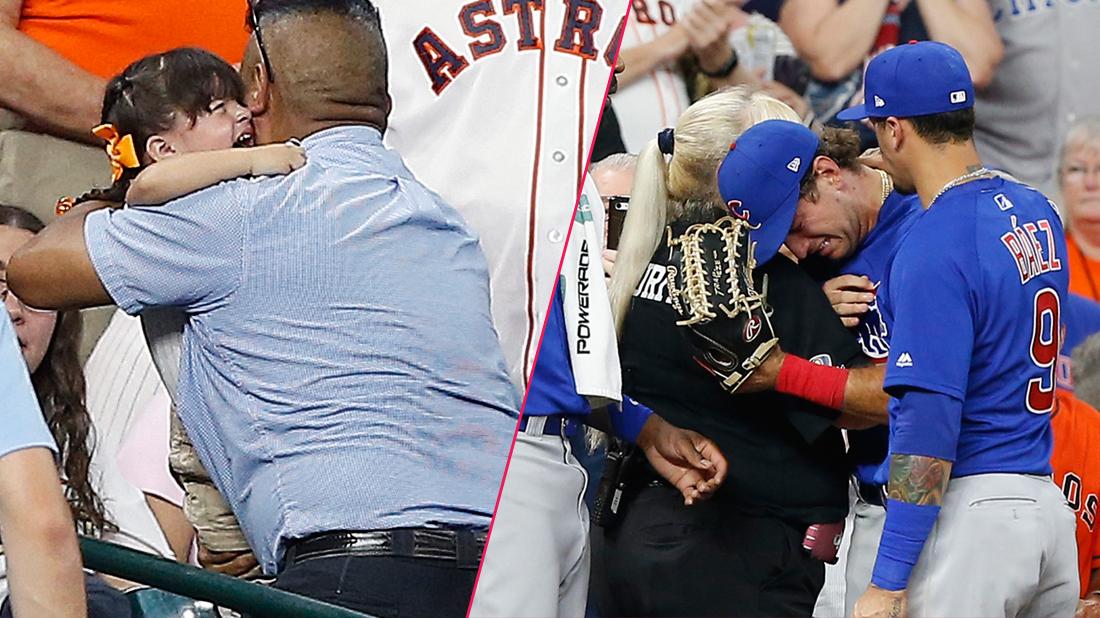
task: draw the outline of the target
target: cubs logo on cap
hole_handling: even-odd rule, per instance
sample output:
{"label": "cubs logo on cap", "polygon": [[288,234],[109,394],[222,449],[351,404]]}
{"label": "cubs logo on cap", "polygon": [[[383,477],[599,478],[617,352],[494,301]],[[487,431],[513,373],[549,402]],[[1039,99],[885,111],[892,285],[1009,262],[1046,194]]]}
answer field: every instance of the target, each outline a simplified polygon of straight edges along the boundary
{"label": "cubs logo on cap", "polygon": [[736,147],[727,154],[718,171],[718,189],[731,215],[747,220],[752,227],[750,238],[756,245],[755,255],[760,264],[766,262],[775,255],[789,233],[796,210],[801,182],[810,169],[819,144],[818,136],[800,124],[783,120],[768,120],[752,127],[738,138]]}
{"label": "cubs logo on cap", "polygon": [[933,40],[898,46],[879,54],[868,64],[864,81],[864,103],[842,111],[835,116],[840,120],[859,120],[867,118],[910,117],[942,113],[972,107],[974,103],[974,90],[971,76],[960,53],[949,45]]}

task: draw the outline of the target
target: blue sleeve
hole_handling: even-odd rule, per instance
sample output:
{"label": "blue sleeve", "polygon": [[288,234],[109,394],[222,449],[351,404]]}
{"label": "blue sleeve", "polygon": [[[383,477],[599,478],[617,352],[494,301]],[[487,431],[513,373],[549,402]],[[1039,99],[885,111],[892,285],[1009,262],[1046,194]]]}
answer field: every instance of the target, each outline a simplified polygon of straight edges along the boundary
{"label": "blue sleeve", "polygon": [[614,434],[621,439],[632,443],[636,442],[642,428],[653,413],[651,409],[628,396],[624,396],[621,404],[614,403],[609,406],[609,412],[610,420]]}
{"label": "blue sleeve", "polygon": [[892,406],[892,417],[890,421],[890,453],[933,457],[954,462],[961,428],[963,401],[941,393],[906,388],[899,395],[896,406]]}
{"label": "blue sleeve", "polygon": [[972,280],[979,266],[973,238],[966,242],[967,235],[959,230],[940,230],[925,226],[919,235],[915,230],[905,242],[894,261],[889,277],[889,300],[893,321],[889,326],[891,339],[884,389],[892,395],[901,387],[911,387],[946,394],[961,400],[966,395],[975,335],[975,285]]}
{"label": "blue sleeve", "polygon": [[[961,427],[962,401],[945,394],[920,390],[905,389],[898,393],[898,399],[892,407],[890,449],[891,455],[898,454],[916,455],[954,461]],[[940,511],[940,505],[919,505],[890,498],[887,502],[886,518],[871,582],[887,590],[901,590],[907,587],[913,569],[918,561]]]}
{"label": "blue sleeve", "polygon": [[0,413],[3,428],[0,432],[0,458],[15,451],[33,447],[46,447],[56,452],[56,445],[46,425],[28,374],[26,364],[20,352],[11,322],[5,313],[0,319]]}
{"label": "blue sleeve", "polygon": [[88,252],[97,274],[118,306],[131,315],[152,307],[173,306],[201,313],[214,308],[238,287],[244,266],[244,212],[235,191],[245,180],[218,185],[161,206],[100,210],[89,215],[85,222],[84,234]]}

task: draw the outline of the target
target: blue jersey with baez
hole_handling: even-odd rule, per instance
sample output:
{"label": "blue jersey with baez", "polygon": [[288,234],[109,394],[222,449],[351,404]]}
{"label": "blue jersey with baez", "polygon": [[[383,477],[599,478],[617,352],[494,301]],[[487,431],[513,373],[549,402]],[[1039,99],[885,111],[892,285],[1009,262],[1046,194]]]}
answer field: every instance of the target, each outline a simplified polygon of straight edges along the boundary
{"label": "blue jersey with baez", "polygon": [[[879,363],[885,362],[889,351],[889,332],[882,314],[882,305],[886,299],[881,285],[894,256],[916,220],[923,212],[919,197],[892,192],[883,203],[874,226],[858,247],[857,252],[839,266],[834,275],[848,274],[866,276],[876,288],[876,297],[860,320],[855,332],[865,355]],[[876,473],[886,458],[888,435],[888,428],[884,425],[848,432],[850,458],[853,463],[856,477],[865,484],[878,482]]]}
{"label": "blue jersey with baez", "polygon": [[[1061,305],[1067,296],[1068,276],[1063,228],[1057,209],[1045,196],[1030,187],[1001,178],[976,180],[945,192],[915,223],[892,263],[887,282],[886,320],[892,334],[885,383],[886,390],[896,396],[907,387],[946,394],[963,402],[957,444],[952,477],[986,473],[1049,474],[1052,443],[1049,413],[1053,410]],[[891,428],[896,424],[896,407],[891,405]]]}

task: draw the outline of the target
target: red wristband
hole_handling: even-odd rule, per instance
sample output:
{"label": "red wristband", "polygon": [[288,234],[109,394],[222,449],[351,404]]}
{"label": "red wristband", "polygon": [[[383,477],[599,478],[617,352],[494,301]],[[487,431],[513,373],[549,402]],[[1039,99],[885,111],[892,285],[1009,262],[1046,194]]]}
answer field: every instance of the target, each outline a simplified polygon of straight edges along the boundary
{"label": "red wristband", "polygon": [[840,410],[844,400],[845,389],[849,373],[847,369],[812,363],[806,359],[787,353],[777,377],[775,391],[782,393],[789,394],[832,409]]}

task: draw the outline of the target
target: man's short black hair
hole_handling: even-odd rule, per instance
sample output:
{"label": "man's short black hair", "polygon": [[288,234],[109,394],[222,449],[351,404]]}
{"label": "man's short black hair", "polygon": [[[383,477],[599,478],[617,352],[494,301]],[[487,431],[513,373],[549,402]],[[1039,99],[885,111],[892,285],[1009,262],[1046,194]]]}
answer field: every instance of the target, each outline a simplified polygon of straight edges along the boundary
{"label": "man's short black hair", "polygon": [[379,20],[378,10],[370,0],[250,0],[259,19],[299,13],[327,12],[347,15],[354,18],[377,24]]}
{"label": "man's short black hair", "polygon": [[964,109],[922,116],[918,116],[907,118],[913,125],[916,132],[920,137],[932,144],[961,143],[972,139],[975,125],[975,116],[974,107]]}

